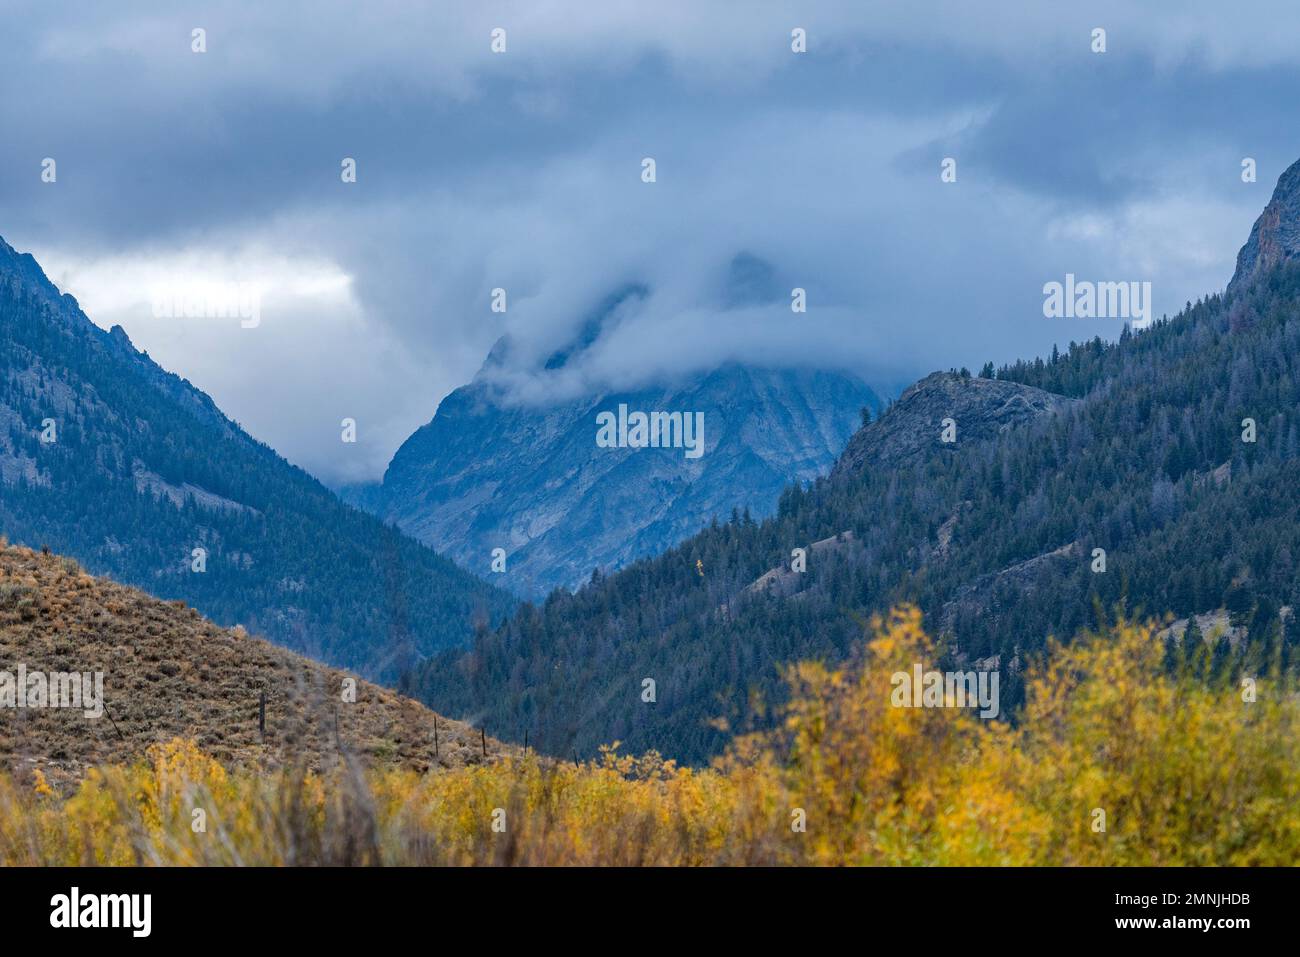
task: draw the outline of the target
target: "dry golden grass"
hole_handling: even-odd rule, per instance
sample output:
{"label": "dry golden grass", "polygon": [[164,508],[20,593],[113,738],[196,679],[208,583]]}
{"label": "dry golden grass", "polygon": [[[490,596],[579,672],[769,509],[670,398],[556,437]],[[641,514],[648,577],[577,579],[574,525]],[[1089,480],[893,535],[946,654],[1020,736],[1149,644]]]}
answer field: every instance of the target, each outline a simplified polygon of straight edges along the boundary
{"label": "dry golden grass", "polygon": [[[421,772],[433,766],[456,767],[483,760],[479,731],[439,716],[437,759],[434,750],[434,714],[418,703],[357,678],[355,703],[342,701],[343,680],[351,676],[235,630],[218,627],[181,602],[163,602],[137,590],[84,574],[72,560],[0,543],[0,669],[14,673],[20,662],[30,671],[104,672],[105,716],[88,720],[79,709],[0,709],[0,766],[21,782],[32,782],[36,770],[58,791],[75,787],[92,765],[129,764],[143,758],[151,745],[179,738],[192,740],[207,754],[233,768],[269,769],[291,763],[317,769],[329,767],[345,752],[366,764],[396,765]],[[259,701],[266,694],[265,736],[258,732]],[[489,761],[506,749],[487,738]]]}

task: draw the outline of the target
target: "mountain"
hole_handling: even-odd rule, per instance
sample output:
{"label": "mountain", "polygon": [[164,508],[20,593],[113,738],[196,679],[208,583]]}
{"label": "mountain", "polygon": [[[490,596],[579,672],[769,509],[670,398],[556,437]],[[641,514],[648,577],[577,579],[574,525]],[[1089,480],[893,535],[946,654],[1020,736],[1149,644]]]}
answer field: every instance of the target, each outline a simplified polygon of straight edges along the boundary
{"label": "mountain", "polygon": [[[538,596],[558,587],[569,588],[667,548],[732,512],[768,515],[782,489],[791,482],[809,481],[829,468],[860,421],[860,409],[879,406],[879,399],[860,379],[848,373],[798,369],[770,369],[730,363],[713,370],[624,391],[607,391],[558,402],[521,404],[503,396],[492,375],[511,346],[507,340],[499,344],[474,382],[446,396],[433,418],[398,449],[379,487],[350,491],[350,499],[478,574],[493,571],[493,549],[505,551],[505,569],[499,580],[520,595]],[[701,423],[703,444],[696,455],[686,446],[695,433],[686,433],[679,447],[602,447],[598,440],[600,415],[618,416],[621,408],[629,415],[665,412],[685,415],[684,428]],[[555,378],[585,355],[616,308],[643,293],[635,287],[610,297],[584,324],[574,342],[548,356],[537,376]],[[731,268],[727,305],[747,305],[771,294],[763,261],[739,256]]]}
{"label": "mountain", "polygon": [[[460,766],[484,760],[481,733],[462,723],[437,718],[438,748],[434,751],[434,714],[411,700],[233,629],[220,628],[180,602],[163,602],[137,590],[85,574],[74,560],[0,543],[0,727],[0,755],[5,771],[27,777],[38,769],[54,787],[75,786],[89,766],[138,761],[150,746],[178,738],[193,739],[204,752],[230,765],[264,769],[287,764],[318,769],[347,755],[368,763],[394,764],[419,769]],[[98,707],[48,708],[20,708],[5,699],[5,674],[13,681],[20,662],[31,690],[56,673],[79,675]],[[344,681],[355,682],[355,700],[344,701]],[[102,695],[83,676],[102,674]],[[502,746],[488,738],[487,757],[502,753]],[[259,712],[264,708],[264,732],[259,729]]]}
{"label": "mountain", "polygon": [[[1232,287],[1110,344],[1095,336],[1047,359],[1017,362],[978,378],[951,373],[928,376],[853,437],[835,470],[808,488],[790,486],[767,521],[734,520],[571,594],[523,608],[499,629],[480,632],[469,651],[442,654],[407,676],[402,687],[449,713],[472,713],[561,754],[620,739],[629,751],[652,749],[694,763],[719,752],[733,731],[767,724],[783,698],[778,675],[782,663],[809,658],[842,661],[857,644],[868,617],[905,601],[918,605],[941,642],[934,667],[999,667],[1003,713],[1013,713],[1024,697],[1023,666],[1053,636],[1069,638],[1115,612],[1186,617],[1225,611],[1240,638],[1215,646],[1215,668],[1232,655],[1246,674],[1300,665],[1300,631],[1288,611],[1300,602],[1300,265],[1291,251],[1300,219],[1300,170],[1288,170],[1246,245]],[[654,679],[655,701],[642,698],[645,678]],[[944,419],[952,419],[955,441],[943,442]],[[806,570],[798,571],[794,549],[805,549]]]}
{"label": "mountain", "polygon": [[1300,253],[1300,160],[1282,174],[1269,203],[1256,221],[1248,238],[1238,254],[1235,272],[1229,285],[1229,292],[1283,263],[1293,261]]}
{"label": "mountain", "polygon": [[286,647],[387,680],[420,656],[468,641],[476,620],[497,619],[513,606],[511,597],[350,506],[227,419],[208,396],[135,349],[120,326],[107,333],[91,323],[71,296],[59,294],[34,260],[0,240],[0,531],[15,541],[47,546],[81,561],[89,569],[164,598],[184,599],[221,624],[240,624]]}

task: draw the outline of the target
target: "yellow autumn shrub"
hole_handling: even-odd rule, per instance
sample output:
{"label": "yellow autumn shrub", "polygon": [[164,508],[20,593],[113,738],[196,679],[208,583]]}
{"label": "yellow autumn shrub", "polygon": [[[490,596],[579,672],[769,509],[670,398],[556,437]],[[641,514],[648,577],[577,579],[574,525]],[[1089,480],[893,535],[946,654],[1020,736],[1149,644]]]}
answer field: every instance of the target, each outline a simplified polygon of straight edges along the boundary
{"label": "yellow autumn shrub", "polygon": [[1016,722],[982,719],[969,707],[895,707],[890,676],[940,657],[914,608],[902,608],[872,623],[871,636],[849,665],[800,662],[788,668],[789,700],[778,728],[738,738],[710,768],[683,768],[655,753],[632,757],[612,745],[583,765],[530,755],[425,774],[393,767],[364,769],[344,756],[330,768],[265,770],[223,767],[188,740],[159,744],[134,766],[91,769],[71,796],[60,797],[39,773],[27,782],[0,776],[0,864],[221,865],[369,864],[702,866],[740,865],[1291,864],[1300,852],[1300,700],[1289,684],[1257,675],[1252,689],[1166,671],[1153,627],[1125,622],[1062,647],[1054,645],[1025,671],[1026,702]]}

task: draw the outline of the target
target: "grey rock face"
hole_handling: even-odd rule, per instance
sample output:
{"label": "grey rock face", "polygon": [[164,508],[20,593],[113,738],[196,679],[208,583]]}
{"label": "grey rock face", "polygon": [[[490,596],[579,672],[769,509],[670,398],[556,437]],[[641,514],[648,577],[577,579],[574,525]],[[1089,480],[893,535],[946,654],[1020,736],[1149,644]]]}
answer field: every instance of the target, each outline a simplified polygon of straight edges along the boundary
{"label": "grey rock face", "polygon": [[945,419],[953,419],[956,440],[949,447],[991,439],[1021,424],[1051,415],[1075,405],[1078,401],[1018,383],[936,372],[907,388],[887,414],[853,436],[832,475],[840,475],[875,466],[899,468],[947,445],[942,440]]}
{"label": "grey rock face", "polygon": [[[604,573],[671,546],[707,525],[715,517],[725,521],[734,509],[749,509],[756,518],[769,513],[785,485],[824,474],[860,422],[860,407],[879,402],[873,392],[854,376],[824,371],[770,370],[728,365],[688,381],[592,397],[543,408],[504,406],[481,381],[456,390],[443,401],[432,421],[412,435],[396,454],[377,493],[369,493],[366,505],[410,534],[474,571],[523,595],[535,596],[557,587],[576,587],[598,569]],[[630,411],[703,413],[705,452],[698,458],[687,457],[683,448],[601,448],[596,443],[598,413],[616,412],[621,403]],[[506,573],[491,575],[493,549],[506,552]]]}
{"label": "grey rock face", "polygon": [[1247,241],[1239,252],[1235,273],[1229,285],[1230,290],[1280,263],[1289,261],[1300,255],[1300,160],[1282,173],[1270,201],[1256,221]]}

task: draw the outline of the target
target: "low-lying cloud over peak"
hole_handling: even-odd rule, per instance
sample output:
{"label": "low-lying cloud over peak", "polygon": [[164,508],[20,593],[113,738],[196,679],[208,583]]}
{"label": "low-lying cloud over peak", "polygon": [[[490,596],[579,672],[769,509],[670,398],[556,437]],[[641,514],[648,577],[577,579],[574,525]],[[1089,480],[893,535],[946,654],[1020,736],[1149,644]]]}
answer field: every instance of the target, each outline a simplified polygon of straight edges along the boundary
{"label": "low-lying cloud over peak", "polygon": [[[0,51],[15,83],[0,105],[0,234],[40,261],[101,325],[121,324],[140,347],[208,392],[256,435],[330,482],[378,477],[395,447],[508,336],[510,361],[485,371],[516,401],[533,401],[736,361],[850,368],[885,389],[938,368],[1046,352],[1054,342],[1118,334],[1119,322],[1043,319],[1042,286],[1070,274],[1096,281],[1151,281],[1156,315],[1227,283],[1236,251],[1278,174],[1300,153],[1300,140],[1277,122],[1300,75],[1299,10],[1289,3],[1257,4],[1227,25],[1198,2],[1156,12],[1118,1],[1075,12],[1021,5],[819,3],[797,13],[779,2],[748,4],[742,17],[697,4],[532,2],[428,9],[406,3],[337,3],[81,4],[9,15]],[[263,288],[257,326],[154,315],[152,286],[196,279]],[[572,363],[545,370],[610,294],[640,288]],[[341,418],[358,420],[358,444],[339,443]],[[791,53],[791,28],[807,29],[808,53]],[[1257,161],[1258,184],[1241,181],[1242,158]],[[792,288],[806,290],[807,313],[790,311]],[[41,182],[43,159],[57,159],[58,182]],[[1089,49],[1095,27],[1107,29],[1107,53]],[[956,159],[957,182],[940,181],[943,158]],[[491,52],[490,32],[506,29],[506,53]],[[205,29],[207,53],[192,53],[192,29]],[[343,158],[356,160],[356,183],[341,182]],[[645,157],[656,160],[656,182],[641,181]],[[507,311],[491,311],[496,288],[506,290]]]}

